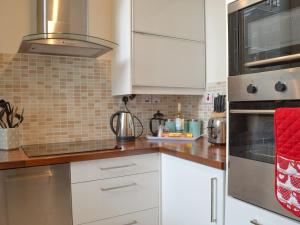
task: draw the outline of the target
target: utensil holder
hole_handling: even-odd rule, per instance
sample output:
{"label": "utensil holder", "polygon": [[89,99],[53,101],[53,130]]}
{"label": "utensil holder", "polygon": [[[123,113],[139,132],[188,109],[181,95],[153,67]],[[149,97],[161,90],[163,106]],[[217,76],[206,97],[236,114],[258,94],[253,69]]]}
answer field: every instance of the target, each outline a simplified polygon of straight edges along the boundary
{"label": "utensil holder", "polygon": [[20,137],[19,128],[9,128],[5,129],[0,129],[0,150],[8,150],[15,149],[20,147]]}

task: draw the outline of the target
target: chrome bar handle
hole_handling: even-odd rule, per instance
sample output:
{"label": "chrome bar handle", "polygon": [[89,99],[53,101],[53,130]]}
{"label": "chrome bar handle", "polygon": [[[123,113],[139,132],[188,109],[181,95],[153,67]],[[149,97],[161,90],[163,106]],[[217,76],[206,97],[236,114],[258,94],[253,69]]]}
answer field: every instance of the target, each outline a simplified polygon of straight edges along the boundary
{"label": "chrome bar handle", "polygon": [[50,178],[54,175],[53,174],[51,170],[46,171],[41,173],[29,174],[23,174],[13,175],[7,176],[7,180],[10,181],[24,180],[33,179]]}
{"label": "chrome bar handle", "polygon": [[251,224],[258,225],[263,225],[257,221],[259,220],[254,219],[250,221]]}
{"label": "chrome bar handle", "polygon": [[130,187],[137,186],[137,183],[132,183],[127,185],[123,185],[107,188],[101,188],[101,191],[108,191],[120,189],[126,188]]}
{"label": "chrome bar handle", "polygon": [[300,54],[298,53],[296,54],[290,55],[278,57],[262,60],[251,62],[245,63],[245,67],[258,67],[266,65],[280,64],[278,63],[284,64],[289,63],[293,61],[300,61]]}
{"label": "chrome bar handle", "polygon": [[131,225],[138,224],[138,221],[135,220],[129,223],[123,224],[126,225]]}
{"label": "chrome bar handle", "polygon": [[129,164],[117,166],[108,167],[100,168],[100,170],[104,171],[118,169],[132,167],[136,166],[136,164],[134,163],[130,163],[132,164]]}
{"label": "chrome bar handle", "polygon": [[217,221],[217,192],[216,194],[217,190],[217,178],[213,177],[215,178],[211,178],[211,221],[212,223],[216,223]]}
{"label": "chrome bar handle", "polygon": [[237,114],[267,114],[271,115],[275,113],[275,110],[256,110],[240,109],[233,109],[229,111],[230,113]]}

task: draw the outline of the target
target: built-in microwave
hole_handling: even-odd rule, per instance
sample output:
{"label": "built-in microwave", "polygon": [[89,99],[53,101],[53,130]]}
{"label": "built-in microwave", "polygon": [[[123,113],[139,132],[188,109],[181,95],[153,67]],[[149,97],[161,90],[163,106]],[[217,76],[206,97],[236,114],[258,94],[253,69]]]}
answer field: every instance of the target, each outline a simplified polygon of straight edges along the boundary
{"label": "built-in microwave", "polygon": [[300,67],[300,0],[239,0],[230,4],[228,9],[229,49],[229,75],[232,76],[257,73]]}

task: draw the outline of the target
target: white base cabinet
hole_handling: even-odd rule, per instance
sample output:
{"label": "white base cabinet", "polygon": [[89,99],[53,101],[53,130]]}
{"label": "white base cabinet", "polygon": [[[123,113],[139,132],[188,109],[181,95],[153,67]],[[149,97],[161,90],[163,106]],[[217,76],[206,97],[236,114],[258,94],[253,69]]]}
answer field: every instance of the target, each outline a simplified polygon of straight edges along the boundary
{"label": "white base cabinet", "polygon": [[224,225],[224,181],[225,171],[216,169],[193,162],[164,154],[155,153],[142,155],[96,160],[71,163],[72,198],[73,224],[78,225],[86,224],[91,225]]}
{"label": "white base cabinet", "polygon": [[210,225],[215,224],[222,225],[224,222],[224,180],[225,172],[221,170],[216,169],[168,155],[162,154],[162,166],[161,170],[162,174],[162,225]]}
{"label": "white base cabinet", "polygon": [[281,225],[299,225],[299,222],[292,220],[274,213],[244,202],[231,197],[226,197],[226,202],[225,225]]}
{"label": "white base cabinet", "polygon": [[71,163],[72,199],[73,223],[75,225],[87,224],[96,225],[132,225],[136,224],[147,225],[158,225],[159,220],[160,200],[160,160],[158,152],[153,154],[149,154],[133,156],[114,158],[96,160]]}

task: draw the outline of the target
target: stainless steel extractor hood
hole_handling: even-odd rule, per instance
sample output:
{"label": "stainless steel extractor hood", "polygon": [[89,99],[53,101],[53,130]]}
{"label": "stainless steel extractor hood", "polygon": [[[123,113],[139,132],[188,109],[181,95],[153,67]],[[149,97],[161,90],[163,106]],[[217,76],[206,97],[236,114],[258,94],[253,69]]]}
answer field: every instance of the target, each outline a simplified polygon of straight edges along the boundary
{"label": "stainless steel extractor hood", "polygon": [[110,41],[88,35],[87,0],[37,0],[37,33],[28,35],[24,37],[20,46],[19,51],[21,53],[27,53],[42,54],[71,56],[90,57],[98,57],[112,50],[117,44]]}

